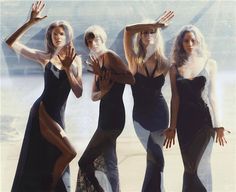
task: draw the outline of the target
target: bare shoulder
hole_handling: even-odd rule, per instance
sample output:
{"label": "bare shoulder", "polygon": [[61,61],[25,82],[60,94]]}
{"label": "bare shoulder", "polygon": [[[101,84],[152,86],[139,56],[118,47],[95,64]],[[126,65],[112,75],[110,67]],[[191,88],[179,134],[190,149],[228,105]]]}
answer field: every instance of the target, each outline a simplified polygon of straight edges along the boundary
{"label": "bare shoulder", "polygon": [[177,69],[176,63],[175,65],[174,63],[170,65],[169,69],[169,73],[172,75],[176,75],[177,72],[176,67]]}

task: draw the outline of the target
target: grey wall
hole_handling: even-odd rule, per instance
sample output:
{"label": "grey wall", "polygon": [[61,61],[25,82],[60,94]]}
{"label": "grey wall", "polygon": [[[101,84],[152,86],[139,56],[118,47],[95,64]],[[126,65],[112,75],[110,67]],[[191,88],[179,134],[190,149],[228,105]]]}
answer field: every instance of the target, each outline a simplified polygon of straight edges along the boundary
{"label": "grey wall", "polygon": [[[236,59],[235,53],[236,43],[236,15],[233,10],[236,10],[236,1],[188,1],[173,1],[164,0],[160,1],[46,1],[46,6],[43,13],[48,16],[45,20],[31,28],[22,39],[27,45],[35,48],[44,49],[44,35],[46,27],[54,20],[63,19],[69,21],[74,29],[76,50],[86,59],[87,51],[84,45],[82,37],[84,32],[87,27],[93,24],[97,24],[103,26],[108,34],[108,47],[116,51],[125,61],[124,57],[122,41],[123,35],[123,29],[125,25],[141,21],[145,19],[155,19],[165,10],[173,10],[175,13],[175,17],[169,27],[162,32],[166,43],[166,54],[169,55],[170,49],[174,36],[183,25],[188,24],[194,24],[200,28],[206,39],[213,58],[217,60],[220,70],[236,70],[234,63]],[[41,67],[28,60],[18,56],[5,45],[4,40],[19,27],[21,26],[26,19],[31,5],[33,1],[11,1],[1,1],[1,64],[0,71],[1,75],[7,75],[38,74],[42,73]]]}

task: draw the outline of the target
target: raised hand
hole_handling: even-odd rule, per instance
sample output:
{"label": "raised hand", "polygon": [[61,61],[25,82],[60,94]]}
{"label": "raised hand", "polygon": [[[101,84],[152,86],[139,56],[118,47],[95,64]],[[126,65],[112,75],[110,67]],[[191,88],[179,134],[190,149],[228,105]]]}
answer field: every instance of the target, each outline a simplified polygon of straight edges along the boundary
{"label": "raised hand", "polygon": [[157,19],[156,20],[156,24],[158,25],[162,25],[160,26],[165,27],[169,25],[170,21],[174,16],[174,12],[172,11],[166,11]]}
{"label": "raised hand", "polygon": [[70,45],[66,46],[66,48],[65,52],[66,52],[64,59],[63,57],[62,59],[60,55],[58,55],[58,57],[62,64],[63,69],[68,70],[69,70],[70,67],[73,62],[73,61],[75,58],[77,54],[75,52],[74,48]]}
{"label": "raised hand", "polygon": [[96,57],[92,56],[90,56],[90,58],[92,62],[92,64],[89,63],[89,66],[93,69],[93,73],[99,76],[101,76],[102,75],[100,67],[99,61]]}
{"label": "raised hand", "polygon": [[30,22],[33,22],[34,23],[39,21],[47,17],[45,14],[45,16],[41,16],[41,13],[45,5],[45,3],[44,2],[40,0],[41,1],[38,1],[32,4],[31,12],[30,17]]}

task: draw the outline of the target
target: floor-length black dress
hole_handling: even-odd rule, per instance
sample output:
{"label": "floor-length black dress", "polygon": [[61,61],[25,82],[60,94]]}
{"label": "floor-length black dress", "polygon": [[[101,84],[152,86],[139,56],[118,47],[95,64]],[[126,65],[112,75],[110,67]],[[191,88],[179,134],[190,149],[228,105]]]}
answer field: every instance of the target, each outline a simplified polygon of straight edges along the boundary
{"label": "floor-length black dress", "polygon": [[[64,113],[67,99],[71,88],[66,74],[64,70],[60,70],[55,67],[50,61],[45,67],[45,71],[44,76],[45,85],[44,90],[42,94],[36,101],[31,108],[25,133],[22,146],[14,181],[12,188],[12,192],[46,192],[51,185],[52,181],[52,173],[54,165],[61,152],[57,148],[51,144],[42,136],[40,132],[39,121],[39,107],[41,102],[43,103],[46,111],[51,118],[55,121],[64,129]],[[69,180],[70,174],[68,166],[57,185],[55,191],[58,192],[70,192],[70,182]]]}
{"label": "floor-length black dress", "polygon": [[[183,78],[179,73],[177,67],[177,88],[180,100],[179,104],[179,108],[177,120],[177,133],[184,166],[183,187],[182,192],[209,192],[212,190],[211,183],[210,154],[211,155],[213,139],[214,139],[214,132],[210,113],[206,98],[207,90],[209,86],[208,73],[204,67],[197,77],[190,79]],[[199,164],[202,167],[200,172]]]}
{"label": "floor-length black dress", "polygon": [[163,130],[168,127],[169,117],[168,107],[166,102],[162,94],[161,90],[164,84],[165,80],[165,76],[162,74],[156,77],[154,75],[157,69],[157,64],[150,75],[147,68],[144,62],[144,67],[146,74],[146,76],[138,72],[135,75],[135,83],[132,87],[132,92],[134,100],[133,115],[133,121],[135,130],[142,144],[146,148],[147,153],[146,162],[147,160],[146,171],[145,176],[142,188],[142,192],[159,192],[164,191],[163,183],[163,179],[164,159],[162,149],[164,138],[162,135]]}
{"label": "floor-length black dress", "polygon": [[[121,133],[124,127],[125,121],[125,112],[123,100],[122,98],[124,90],[124,84],[113,82],[112,88],[109,91],[100,101],[98,127],[79,161],[79,165],[80,169],[78,173],[76,192],[97,192],[100,186],[104,192],[120,192],[119,177],[117,164],[116,143],[116,139]],[[97,87],[99,91],[99,79],[96,83]],[[102,70],[106,70],[103,64]]]}

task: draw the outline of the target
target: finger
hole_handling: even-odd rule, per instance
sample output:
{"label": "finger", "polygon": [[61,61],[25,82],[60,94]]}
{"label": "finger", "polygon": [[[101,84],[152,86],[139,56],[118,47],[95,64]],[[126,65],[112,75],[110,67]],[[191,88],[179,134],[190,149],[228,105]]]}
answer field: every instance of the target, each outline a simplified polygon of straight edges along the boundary
{"label": "finger", "polygon": [[37,1],[36,4],[36,9],[38,12],[38,7],[40,3],[40,1]]}
{"label": "finger", "polygon": [[47,15],[45,15],[45,16],[40,18],[41,20],[47,17]]}
{"label": "finger", "polygon": [[31,6],[32,11],[35,11],[35,3],[32,3],[32,8]]}
{"label": "finger", "polygon": [[73,62],[77,55],[77,53],[75,53],[72,59],[72,63]]}
{"label": "finger", "polygon": [[165,139],[163,145],[164,146],[165,146],[167,139]]}
{"label": "finger", "polygon": [[41,2],[41,6],[39,8],[40,13],[41,12],[45,5],[45,3]]}
{"label": "finger", "polygon": [[172,11],[168,11],[164,17],[163,17],[161,21],[163,22],[167,22],[170,18],[172,18],[173,11],[172,13]]}
{"label": "finger", "polygon": [[73,58],[74,54],[74,49],[70,44],[70,58]]}
{"label": "finger", "polygon": [[60,56],[58,55],[57,55],[61,63],[63,62]]}
{"label": "finger", "polygon": [[168,21],[174,16],[173,11],[168,11],[165,16],[164,18],[163,16],[162,22],[167,22]]}

